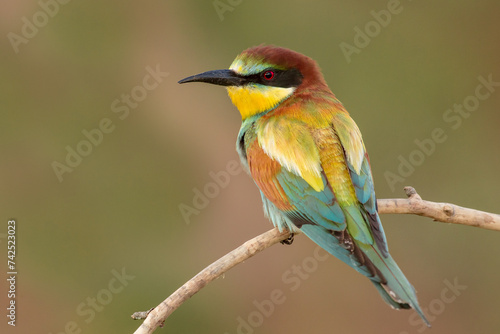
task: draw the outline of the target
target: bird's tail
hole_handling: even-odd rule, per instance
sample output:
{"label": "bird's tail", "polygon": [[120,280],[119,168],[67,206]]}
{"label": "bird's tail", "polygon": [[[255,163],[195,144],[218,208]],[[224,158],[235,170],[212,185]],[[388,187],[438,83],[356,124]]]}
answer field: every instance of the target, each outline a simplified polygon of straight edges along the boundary
{"label": "bird's tail", "polygon": [[376,242],[372,245],[354,242],[348,233],[332,231],[320,226],[309,224],[304,224],[301,229],[307,236],[324,249],[370,279],[377,289],[386,303],[396,309],[406,309],[413,308],[428,326],[430,325],[419,305],[414,288],[409,282],[396,263],[388,253],[383,254],[378,248]]}
{"label": "bird's tail", "polygon": [[430,325],[418,303],[414,287],[410,283],[396,263],[389,254],[386,258],[377,248],[376,245],[359,245],[365,255],[375,266],[378,275],[370,278],[385,302],[395,309],[404,309],[413,308],[419,315],[429,328]]}

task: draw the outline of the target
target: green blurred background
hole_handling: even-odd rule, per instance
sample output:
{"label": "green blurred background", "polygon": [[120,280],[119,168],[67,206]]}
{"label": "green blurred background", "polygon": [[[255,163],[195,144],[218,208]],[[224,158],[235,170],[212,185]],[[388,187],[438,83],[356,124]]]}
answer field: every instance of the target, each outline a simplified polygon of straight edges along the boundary
{"label": "green blurred background", "polygon": [[[370,154],[378,198],[404,197],[403,186],[412,184],[424,198],[498,213],[500,118],[500,86],[455,129],[442,118],[446,110],[474,95],[480,76],[500,82],[499,1],[402,1],[388,24],[377,31],[372,11],[387,10],[388,1],[145,1],[71,1],[56,8],[53,1],[42,0],[54,14],[50,18],[37,1],[2,1],[0,79],[2,120],[0,124],[0,183],[2,278],[7,271],[6,232],[9,217],[17,220],[17,327],[7,326],[5,278],[1,284],[1,327],[13,333],[132,333],[141,323],[130,319],[131,313],[155,306],[197,272],[243,242],[272,227],[263,215],[259,193],[249,177],[241,172],[186,221],[178,210],[181,203],[193,207],[194,189],[203,190],[212,180],[210,173],[224,171],[229,161],[238,160],[234,147],[241,119],[221,87],[198,84],[178,85],[178,79],[207,70],[227,68],[240,50],[262,43],[281,45],[317,59],[329,84],[359,125]],[[424,332],[411,311],[395,311],[386,306],[368,280],[335,259],[313,261],[315,245],[304,237],[298,237],[292,246],[275,246],[237,267],[201,291],[175,312],[157,333],[384,333],[407,334]],[[500,233],[470,227],[441,224],[419,216],[382,216],[392,255],[417,289],[421,306],[430,310],[433,333],[498,333],[500,326],[498,314],[500,260]],[[104,118],[112,121],[113,131],[103,135],[102,142],[59,182],[52,165],[55,160],[65,164],[68,146],[74,149],[85,137],[82,131],[96,129]],[[388,171],[397,173],[400,155],[406,159],[418,148],[414,141],[428,139],[435,128],[442,128],[447,138],[411,174],[391,187],[384,176]],[[170,73],[127,114],[114,112],[111,105],[124,94],[139,93],[148,68]],[[355,26],[364,31],[366,24],[373,29],[369,44],[352,54],[348,62],[339,45],[344,42],[354,46]],[[292,267],[308,264],[310,272],[295,291],[282,279]],[[257,306],[278,288],[286,299],[259,319]],[[21,36],[25,24],[35,18],[41,27],[14,49],[10,32]],[[130,276],[126,286],[119,290],[113,272],[123,272]],[[444,281],[461,285],[463,290],[451,291]],[[242,318],[251,324],[252,328],[238,328]],[[98,298],[93,317],[89,302]],[[110,293],[109,283],[115,284],[115,293]]]}

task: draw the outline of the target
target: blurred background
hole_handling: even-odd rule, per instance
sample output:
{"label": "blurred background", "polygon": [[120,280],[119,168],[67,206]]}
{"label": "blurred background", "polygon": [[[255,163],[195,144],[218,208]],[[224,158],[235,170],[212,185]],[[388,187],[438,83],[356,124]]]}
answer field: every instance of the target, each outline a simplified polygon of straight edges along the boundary
{"label": "blurred background", "polygon": [[[141,324],[129,315],[155,306],[203,268],[247,240],[272,228],[263,214],[260,196],[252,180],[241,170],[234,171],[235,143],[241,120],[223,88],[203,84],[177,85],[179,79],[207,70],[228,68],[235,56],[248,47],[264,43],[287,47],[308,55],[319,63],[328,83],[361,128],[370,155],[378,198],[404,197],[403,186],[413,185],[423,198],[498,213],[500,119],[500,30],[498,1],[291,1],[287,2],[219,0],[211,1],[70,1],[43,0],[39,1],[1,1],[0,79],[2,120],[0,124],[0,185],[2,277],[0,328],[10,333],[131,333]],[[334,258],[324,259],[311,241],[300,235],[291,246],[277,245],[236,267],[201,291],[174,313],[157,333],[385,333],[406,334],[426,332],[412,311],[394,311],[385,304],[368,280]],[[498,314],[500,263],[500,233],[466,226],[447,225],[418,216],[382,215],[391,253],[417,290],[420,303],[430,316],[433,333],[498,333],[500,325]],[[14,218],[17,223],[17,327],[6,325],[7,220]],[[441,132],[439,143],[431,138],[434,131]],[[452,111],[465,103],[462,113]],[[420,149],[416,142],[429,144]],[[217,185],[213,175],[222,177]]]}

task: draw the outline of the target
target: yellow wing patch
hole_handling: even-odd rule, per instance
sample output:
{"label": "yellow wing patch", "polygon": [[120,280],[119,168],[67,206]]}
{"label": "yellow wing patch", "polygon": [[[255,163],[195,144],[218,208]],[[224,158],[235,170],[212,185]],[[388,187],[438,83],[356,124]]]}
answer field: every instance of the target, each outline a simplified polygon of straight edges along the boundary
{"label": "yellow wing patch", "polygon": [[319,153],[324,173],[332,190],[333,191],[338,202],[342,205],[346,206],[354,204],[356,201],[356,197],[355,190],[353,186],[345,159],[344,150],[338,137],[332,127],[319,129],[314,132],[314,137],[319,149]]}
{"label": "yellow wing patch", "polygon": [[356,173],[360,173],[361,168],[366,150],[362,138],[361,133],[357,125],[347,113],[339,113],[334,116],[333,123],[335,126],[335,130],[346,153],[347,159],[355,169]]}
{"label": "yellow wing patch", "polygon": [[321,175],[322,170],[320,160],[319,152],[309,129],[304,123],[280,117],[272,117],[263,122],[257,121],[257,137],[259,144],[267,155],[276,160],[289,171],[303,178],[312,188],[318,192],[324,190],[324,184]]}

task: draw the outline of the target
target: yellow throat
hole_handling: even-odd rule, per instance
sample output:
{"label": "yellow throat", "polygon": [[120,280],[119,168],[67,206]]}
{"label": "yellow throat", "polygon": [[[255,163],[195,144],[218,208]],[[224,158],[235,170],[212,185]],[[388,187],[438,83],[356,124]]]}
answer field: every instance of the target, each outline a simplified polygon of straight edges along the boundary
{"label": "yellow throat", "polygon": [[228,94],[232,102],[237,108],[241,115],[243,120],[249,117],[274,108],[277,104],[291,95],[295,89],[294,87],[284,88],[280,87],[262,86],[249,84],[244,86],[233,86],[227,87]]}

